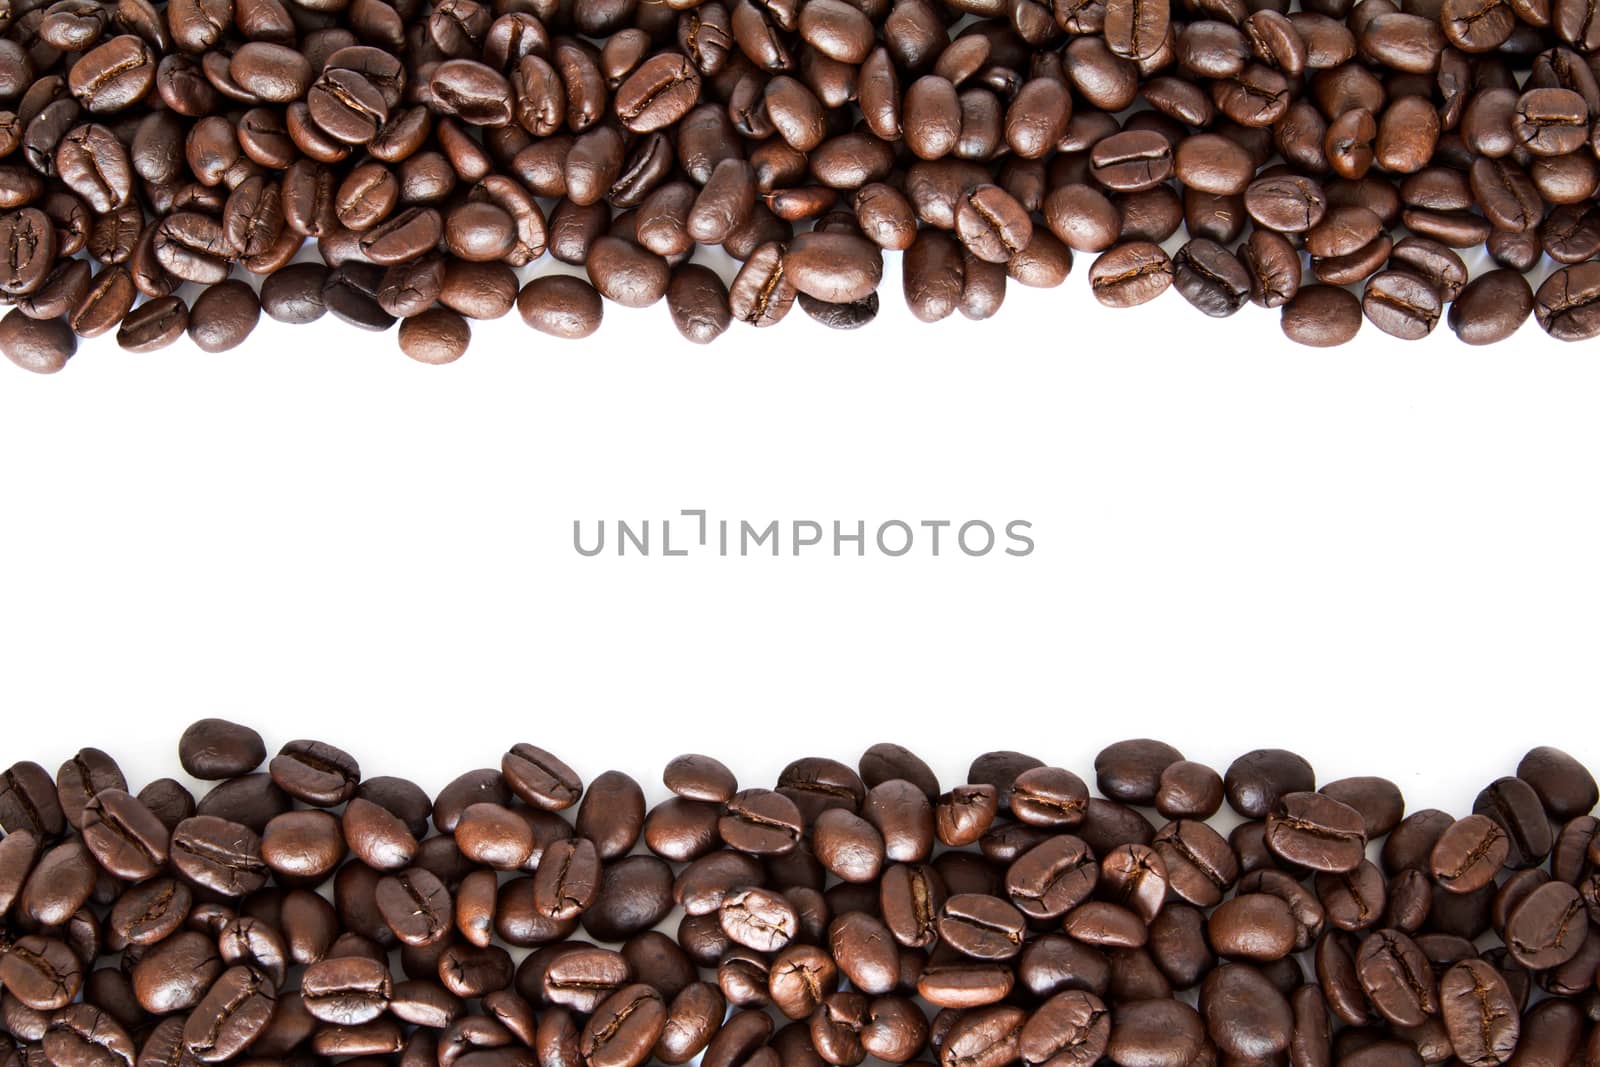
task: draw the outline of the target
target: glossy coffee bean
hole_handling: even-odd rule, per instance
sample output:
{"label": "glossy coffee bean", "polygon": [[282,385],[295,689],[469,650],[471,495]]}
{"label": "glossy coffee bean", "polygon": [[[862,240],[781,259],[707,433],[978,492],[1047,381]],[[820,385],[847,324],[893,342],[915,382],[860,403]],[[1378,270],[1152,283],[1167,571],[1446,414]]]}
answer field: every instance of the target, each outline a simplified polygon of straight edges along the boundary
{"label": "glossy coffee bean", "polygon": [[179,758],[184,770],[192,776],[205,780],[220,780],[246,774],[258,768],[266,756],[265,746],[259,734],[252,728],[220,719],[202,719],[190,725],[179,740]]}
{"label": "glossy coffee bean", "polygon": [[1429,869],[1440,886],[1449,893],[1470,894],[1490,884],[1510,854],[1511,844],[1505,832],[1494,820],[1483,814],[1473,814],[1452,823],[1438,835],[1429,855]]}

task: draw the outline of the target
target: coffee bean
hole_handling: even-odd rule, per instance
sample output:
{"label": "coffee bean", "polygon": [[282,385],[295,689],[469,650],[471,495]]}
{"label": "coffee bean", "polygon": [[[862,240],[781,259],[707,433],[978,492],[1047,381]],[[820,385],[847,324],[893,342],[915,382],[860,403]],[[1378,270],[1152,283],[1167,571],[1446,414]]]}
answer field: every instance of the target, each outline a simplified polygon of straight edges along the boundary
{"label": "coffee bean", "polygon": [[360,779],[360,772],[355,760],[339,748],[319,741],[299,740],[287,743],[268,765],[273,782],[290,795],[306,803],[321,807],[331,807],[344,802],[352,796]]}
{"label": "coffee bean", "polygon": [[1504,938],[1509,954],[1519,963],[1531,970],[1545,970],[1559,966],[1576,956],[1588,934],[1583,903],[1576,889],[1564,882],[1551,881],[1532,891],[1511,914],[1504,927]]}
{"label": "coffee bean", "polygon": [[1258,178],[1247,187],[1244,194],[1246,210],[1260,226],[1282,233],[1303,233],[1320,223],[1327,210],[1326,194],[1313,179],[1293,176]]}
{"label": "coffee bean", "polygon": [[1150,803],[1158,790],[1160,776],[1166,767],[1183,759],[1182,754],[1170,745],[1149,738],[1119,742],[1104,748],[1094,760],[1098,788],[1112,799],[1128,803]]}
{"label": "coffee bean", "polygon": [[1430,853],[1429,864],[1431,872],[1441,887],[1450,893],[1467,894],[1489,885],[1510,854],[1511,844],[1505,832],[1497,822],[1482,814],[1473,814],[1452,823],[1438,835]]}
{"label": "coffee bean", "polygon": [[1007,959],[1021,950],[1026,918],[1016,908],[1000,898],[983,894],[967,893],[949,897],[941,908],[937,922],[937,928],[945,944],[965,956],[986,960]]}
{"label": "coffee bean", "polygon": [[1368,279],[1361,301],[1362,310],[1368,320],[1384,332],[1404,340],[1418,340],[1431,332],[1443,309],[1443,301],[1437,289],[1429,282],[1406,272],[1391,270],[1379,272]]}
{"label": "coffee bean", "polygon": [[1202,1020],[1196,1010],[1181,1002],[1170,1000],[1137,1000],[1124,1005],[1121,1011],[1114,1014],[1106,1055],[1119,1067],[1176,1067],[1190,1062],[1201,1049],[1206,1035]]}
{"label": "coffee bean", "polygon": [[763,952],[775,952],[787,945],[798,932],[798,917],[794,909],[780,894],[762,889],[743,889],[730,894],[724,898],[718,913],[722,929],[733,942]]}
{"label": "coffee bean", "polygon": [[666,300],[674,323],[684,338],[695,344],[707,344],[724,334],[732,320],[729,291],[717,274],[706,267],[696,264],[687,264],[674,270],[666,294]]}
{"label": "coffee bean", "polygon": [[206,996],[195,1008],[184,1027],[183,1042],[188,1052],[199,1062],[221,1062],[236,1055],[257,1038],[270,1019],[276,1000],[273,988],[263,975],[245,966],[235,966],[224,972]]}
{"label": "coffee bean", "polygon": [[1282,329],[1286,336],[1300,344],[1316,347],[1333,347],[1349,342],[1359,331],[1362,319],[1362,304],[1356,297],[1343,289],[1325,284],[1301,288],[1294,297],[1282,305]]}
{"label": "coffee bean", "polygon": [[167,859],[169,838],[168,830],[142,802],[121,789],[100,790],[85,808],[81,830],[85,844],[103,869],[129,882],[141,881],[159,874]]}
{"label": "coffee bean", "polygon": [[1600,797],[1593,775],[1575,759],[1562,750],[1547,746],[1531,749],[1518,764],[1517,776],[1530,784],[1549,813],[1556,819],[1574,818],[1587,814],[1595,804],[1587,798],[1592,794]]}
{"label": "coffee bean", "polygon": [[646,1060],[664,1030],[666,1019],[666,1007],[659,993],[647,986],[635,984],[621,989],[599,1006],[583,1030],[580,1039],[581,1054],[591,1067],[634,1067]]}
{"label": "coffee bean", "polygon": [[1170,819],[1190,818],[1207,818],[1219,811],[1224,798],[1224,781],[1212,768],[1200,763],[1183,760],[1165,766],[1160,775],[1157,792],[1152,802],[1159,812]]}
{"label": "coffee bean", "polygon": [[841,971],[855,987],[868,994],[884,994],[893,990],[899,981],[899,953],[894,939],[881,921],[863,912],[850,912],[834,920],[827,931],[829,948]]}
{"label": "coffee bean", "polygon": [[1223,317],[1233,314],[1248,301],[1251,289],[1251,276],[1236,256],[1221,245],[1206,238],[1194,238],[1181,247],[1173,259],[1174,287],[1194,306],[1211,317]]}
{"label": "coffee bean", "polygon": [[77,339],[69,327],[60,319],[32,319],[19,309],[13,309],[0,319],[0,351],[21,368],[38,373],[55,373],[63,368],[76,351]]}
{"label": "coffee bean", "polygon": [[1029,1064],[1049,1064],[1053,1067],[1086,1067],[1096,1062],[1105,1053],[1111,1033],[1111,1014],[1100,998],[1086,991],[1071,990],[1055,995],[1041,1005],[1026,1022],[1019,1034],[1018,1049],[1023,1061]]}
{"label": "coffee bean", "polygon": [[1440,1009],[1452,1046],[1463,1063],[1479,1067],[1507,1062],[1518,1043],[1520,1023],[1515,1003],[1500,973],[1482,960],[1470,959],[1456,964],[1446,971],[1440,982]]}
{"label": "coffee bean", "polygon": [[1174,167],[1171,143],[1158,132],[1147,130],[1126,130],[1096,142],[1090,154],[1090,174],[1099,183],[1107,188],[1121,192],[1136,192],[1152,188],[1172,176]]}
{"label": "coffee bean", "polygon": [[419,362],[438,365],[453,362],[464,354],[470,342],[470,326],[460,314],[445,308],[431,308],[403,320],[399,332],[399,344],[405,354]]}
{"label": "coffee bean", "polygon": [[260,293],[261,309],[270,317],[278,321],[294,324],[305,324],[321,318],[328,308],[322,295],[330,273],[324,265],[315,263],[295,263],[275,272],[263,282]]}
{"label": "coffee bean", "polygon": [[679,53],[660,53],[645,62],[616,90],[615,106],[618,116],[626,127],[636,133],[650,132],[676,123],[697,104],[700,88],[700,75],[689,59]]}
{"label": "coffee bean", "polygon": [[1288,1000],[1257,970],[1245,964],[1227,963],[1210,973],[1200,988],[1199,1005],[1208,1035],[1222,1053],[1231,1056],[1255,1058],[1279,1055],[1289,1048],[1294,1034],[1294,1016]]}
{"label": "coffee bean", "polygon": [[940,1051],[941,1067],[954,1067],[958,1064],[972,1064],[976,1067],[1000,1067],[1017,1059],[1020,1054],[1020,1035],[1028,1014],[1020,1008],[1009,1005],[994,1005],[962,1014],[945,1035]]}
{"label": "coffee bean", "polygon": [[863,238],[843,233],[813,233],[798,236],[783,254],[782,275],[796,290],[829,302],[842,303],[863,299],[876,288],[882,276],[882,256],[878,248]]}
{"label": "coffee bean", "polygon": [[1370,1002],[1383,1017],[1397,1026],[1419,1026],[1439,1009],[1434,977],[1426,957],[1414,941],[1398,930],[1384,930],[1370,935],[1361,942],[1356,958],[1356,972]]}
{"label": "coffee bean", "polygon": [[211,815],[201,814],[184,821],[171,833],[170,850],[172,863],[183,875],[200,886],[229,897],[243,896],[265,885],[268,870],[261,854],[261,838],[246,826]]}
{"label": "coffee bean", "polygon": [[249,773],[254,770],[265,760],[266,750],[260,735],[252,728],[225,720],[212,718],[199,720],[185,730],[179,741],[179,760],[185,771],[194,777],[206,780],[221,780]]}
{"label": "coffee bean", "polygon": [[1090,271],[1090,282],[1096,299],[1107,306],[1123,308],[1145,303],[1159,296],[1171,285],[1173,278],[1173,263],[1159,244],[1148,241],[1135,241],[1114,246],[1097,258]]}
{"label": "coffee bean", "polygon": [[1469,282],[1451,305],[1447,320],[1452,331],[1464,342],[1475,345],[1489,344],[1508,337],[1517,330],[1533,311],[1534,303],[1533,292],[1519,272],[1502,269],[1487,272]]}
{"label": "coffee bean", "polygon": [[1363,857],[1366,841],[1364,820],[1355,810],[1325,795],[1301,791],[1284,794],[1266,821],[1266,839],[1268,847],[1283,860],[1316,870],[1343,871],[1354,869]]}
{"label": "coffee bean", "polygon": [[1240,893],[1217,907],[1208,921],[1207,928],[1212,945],[1220,955],[1264,962],[1282,959],[1294,950],[1299,927],[1288,905],[1283,899],[1268,893]]}
{"label": "coffee bean", "polygon": [[354,956],[317,962],[306,969],[301,985],[302,999],[307,1010],[320,1021],[346,1026],[353,1026],[373,1020],[386,1010],[392,990],[392,980],[385,962]]}
{"label": "coffee bean", "polygon": [[197,296],[189,313],[188,334],[202,351],[216,353],[232,349],[243,343],[259,322],[260,304],[255,292],[244,282],[236,279],[222,281],[209,286]]}
{"label": "coffee bean", "polygon": [[1507,865],[1517,869],[1538,866],[1548,856],[1553,844],[1552,832],[1542,804],[1533,788],[1520,778],[1507,777],[1496,780],[1478,794],[1473,807],[1474,813],[1487,815],[1505,829],[1510,850],[1506,861]]}

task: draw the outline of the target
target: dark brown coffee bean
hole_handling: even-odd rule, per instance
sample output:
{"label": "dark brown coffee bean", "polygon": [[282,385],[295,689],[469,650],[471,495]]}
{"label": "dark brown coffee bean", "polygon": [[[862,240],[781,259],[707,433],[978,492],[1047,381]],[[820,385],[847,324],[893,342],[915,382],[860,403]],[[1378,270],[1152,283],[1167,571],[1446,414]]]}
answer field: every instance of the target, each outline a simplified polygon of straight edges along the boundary
{"label": "dark brown coffee bean", "polygon": [[1090,283],[1096,299],[1110,307],[1130,307],[1150,301],[1163,293],[1172,284],[1173,268],[1171,260],[1158,244],[1147,241],[1135,241],[1115,246],[1096,259],[1090,270]]}
{"label": "dark brown coffee bean", "polygon": [[1432,874],[1441,887],[1450,893],[1469,894],[1491,883],[1510,853],[1510,842],[1504,830],[1486,815],[1474,814],[1453,822],[1437,836],[1430,852],[1429,865]]}
{"label": "dark brown coffee bean", "polygon": [[1195,307],[1211,317],[1225,317],[1234,313],[1249,299],[1252,278],[1237,257],[1223,246],[1205,238],[1195,238],[1184,245],[1173,259],[1175,288]]}
{"label": "dark brown coffee bean", "polygon": [[663,1032],[667,1016],[666,1007],[659,993],[647,986],[636,984],[619,990],[599,1006],[583,1030],[580,1039],[581,1052],[589,1067],[635,1067],[646,1060]]}
{"label": "dark brown coffee bean", "polygon": [[944,1067],[956,1067],[961,1064],[969,1064],[973,1067],[1003,1067],[1020,1056],[1020,1036],[1028,1015],[1023,1009],[1010,1005],[995,1005],[961,1014],[945,1035],[940,1051],[940,1064]]}
{"label": "dark brown coffee bean", "polygon": [[1295,948],[1298,926],[1288,904],[1282,899],[1268,893],[1250,893],[1246,892],[1226,901],[1214,911],[1208,923],[1211,942],[1219,954],[1267,962],[1284,958]]}
{"label": "dark brown coffee bean", "polygon": [[1511,914],[1504,928],[1505,945],[1512,958],[1530,970],[1545,970],[1559,966],[1576,956],[1588,934],[1583,903],[1576,889],[1563,882],[1551,881],[1532,891]]}
{"label": "dark brown coffee bean", "polygon": [[1266,840],[1269,848],[1282,859],[1300,866],[1323,871],[1345,871],[1354,869],[1362,860],[1366,842],[1365,823],[1355,810],[1325,795],[1301,791],[1284,794],[1266,821]]}
{"label": "dark brown coffee bean", "polygon": [[1362,321],[1362,309],[1360,301],[1346,290],[1328,285],[1302,287],[1294,297],[1282,305],[1282,329],[1289,338],[1298,343],[1315,347],[1331,347],[1346,343],[1356,336]]}
{"label": "dark brown coffee bean", "polygon": [[1202,1018],[1194,1009],[1179,1001],[1152,999],[1129,1002],[1114,1014],[1106,1055],[1119,1067],[1179,1067],[1192,1061],[1202,1048],[1206,1035]]}
{"label": "dark brown coffee bean", "polygon": [[1530,784],[1551,816],[1557,819],[1570,819],[1587,814],[1595,804],[1588,799],[1592,793],[1600,799],[1600,789],[1596,786],[1594,776],[1575,759],[1562,750],[1547,746],[1531,749],[1518,764],[1517,776]]}
{"label": "dark brown coffee bean", "polygon": [[1507,1062],[1515,1050],[1520,1032],[1520,1021],[1515,1003],[1502,976],[1483,960],[1471,959],[1456,964],[1446,971],[1440,983],[1440,1010],[1454,1050],[1463,1063],[1476,1067]]}
{"label": "dark brown coffee bean", "polygon": [[81,830],[84,843],[103,869],[119,878],[132,882],[145,880],[158,874],[167,861],[169,831],[144,804],[123,790],[106,789],[98,792],[85,808]]}
{"label": "dark brown coffee bean", "polygon": [[210,815],[200,814],[184,821],[171,833],[170,848],[171,861],[181,874],[197,884],[225,896],[236,897],[253,892],[265,884],[268,869],[261,855],[261,838],[246,826]]}
{"label": "dark brown coffee bean", "polygon": [[43,374],[59,372],[76,351],[77,337],[61,319],[33,319],[15,307],[0,319],[0,350],[14,363],[25,370]]}
{"label": "dark brown coffee bean", "polygon": [[1223,1055],[1240,1057],[1269,1057],[1281,1054],[1290,1047],[1294,1034],[1294,1016],[1289,1001],[1261,972],[1248,965],[1228,962],[1207,976],[1200,990],[1199,1005],[1206,1022],[1207,1033]]}
{"label": "dark brown coffee bean", "polygon": [[1391,270],[1379,272],[1368,279],[1362,298],[1362,309],[1367,319],[1384,332],[1404,340],[1418,340],[1431,332],[1443,311],[1443,301],[1439,292],[1430,282],[1404,271]]}
{"label": "dark brown coffee bean", "polygon": [[1517,271],[1501,269],[1487,272],[1469,282],[1451,304],[1447,320],[1452,331],[1464,342],[1475,345],[1488,344],[1511,336],[1532,313],[1534,306],[1533,293],[1524,277]]}

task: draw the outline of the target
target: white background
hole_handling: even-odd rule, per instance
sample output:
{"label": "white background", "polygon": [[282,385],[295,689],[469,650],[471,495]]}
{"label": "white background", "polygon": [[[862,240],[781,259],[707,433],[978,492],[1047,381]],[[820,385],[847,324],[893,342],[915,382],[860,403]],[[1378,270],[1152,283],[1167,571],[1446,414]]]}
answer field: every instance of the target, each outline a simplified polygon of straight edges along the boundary
{"label": "white background", "polygon": [[[905,740],[953,780],[983,748],[1017,747],[1085,773],[1102,743],[1128,735],[1162,736],[1219,767],[1256,744],[1300,748],[1324,777],[1379,772],[1400,781],[1412,801],[1465,810],[1476,790],[1536,743],[1556,743],[1600,765],[1595,649],[1600,646],[1600,362],[1593,345],[1558,345],[1529,322],[1510,344],[1471,350],[1444,330],[1408,346],[1366,328],[1355,345],[1323,352],[1288,345],[1273,314],[1249,307],[1227,322],[1205,320],[1172,292],[1146,308],[1114,313],[1088,297],[1084,256],[1063,290],[1012,290],[997,320],[919,325],[904,312],[891,262],[880,320],[857,334],[831,334],[797,312],[773,330],[736,329],[707,350],[680,342],[663,305],[638,313],[610,307],[602,331],[585,344],[554,342],[510,318],[479,326],[467,357],[444,369],[411,364],[394,344],[331,321],[291,329],[266,320],[242,350],[206,356],[187,344],[142,356],[91,341],[59,376],[40,379],[0,363],[0,757],[56,763],[87,742],[116,752],[139,781],[175,770],[175,738],[188,720],[213,713],[260,724],[270,743],[311,735],[346,745],[370,773],[405,773],[433,788],[524,739],[557,750],[587,776],[615,764],[656,786],[660,763],[684,749],[712,751],[760,782],[797,753],[854,758],[872,740]],[[580,558],[571,548],[572,520],[669,517],[687,507],[738,520],[1030,519],[1038,548],[1031,557]]]}

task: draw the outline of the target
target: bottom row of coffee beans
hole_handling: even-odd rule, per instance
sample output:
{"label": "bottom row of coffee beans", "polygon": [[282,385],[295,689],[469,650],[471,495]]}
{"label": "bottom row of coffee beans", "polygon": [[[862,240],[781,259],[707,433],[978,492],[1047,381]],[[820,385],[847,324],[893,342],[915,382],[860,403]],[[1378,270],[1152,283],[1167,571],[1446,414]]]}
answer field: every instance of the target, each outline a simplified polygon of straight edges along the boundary
{"label": "bottom row of coffee beans", "polygon": [[648,787],[620,769],[585,777],[548,750],[523,743],[430,793],[408,778],[365,774],[355,755],[324,741],[289,740],[272,755],[254,728],[206,718],[181,734],[178,776],[133,784],[112,754],[84,747],[52,772],[38,762],[17,761],[0,775],[0,1067],[317,1067],[630,1067],[698,1061],[701,1067],[855,1067],[867,1060],[959,1067],[1563,1067],[1600,1062],[1600,825],[1595,777],[1569,754],[1538,747],[1478,794],[1468,814],[1409,807],[1398,786],[1380,776],[1320,780],[1305,757],[1278,748],[1245,752],[1220,772],[1157,740],[1112,743],[1082,776],[1042,755],[987,751],[949,782],[903,745],[875,744],[852,763],[818,755],[795,758],[769,783],[754,786],[712,755],[677,756]]}

